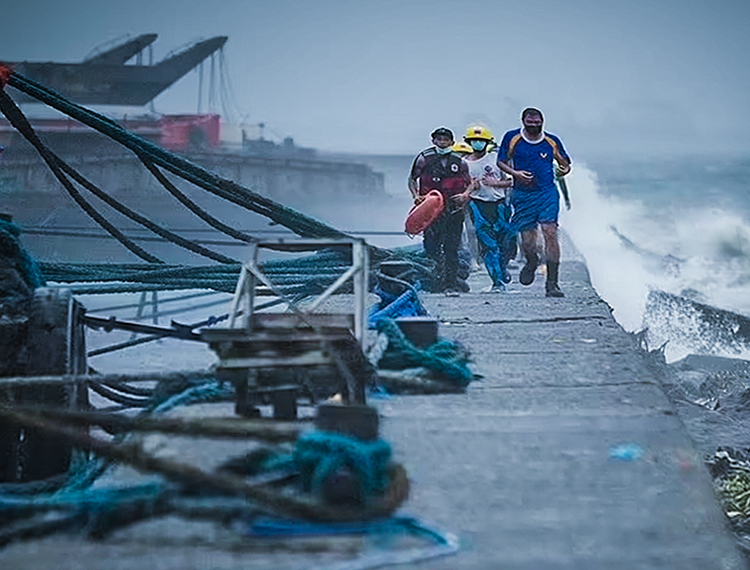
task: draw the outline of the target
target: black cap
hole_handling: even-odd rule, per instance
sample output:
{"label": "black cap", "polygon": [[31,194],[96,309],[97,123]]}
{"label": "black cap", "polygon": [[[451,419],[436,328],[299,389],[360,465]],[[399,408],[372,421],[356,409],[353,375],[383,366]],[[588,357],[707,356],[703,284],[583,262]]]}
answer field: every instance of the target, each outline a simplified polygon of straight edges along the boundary
{"label": "black cap", "polygon": [[434,138],[433,139],[437,136],[447,136],[451,138],[452,140],[454,137],[453,132],[449,129],[444,127],[440,127],[431,133],[431,138]]}

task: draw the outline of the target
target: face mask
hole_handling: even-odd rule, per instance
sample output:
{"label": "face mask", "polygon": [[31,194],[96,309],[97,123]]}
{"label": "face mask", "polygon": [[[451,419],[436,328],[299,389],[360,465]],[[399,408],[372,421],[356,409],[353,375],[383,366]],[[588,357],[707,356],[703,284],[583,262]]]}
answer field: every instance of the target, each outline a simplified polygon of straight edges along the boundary
{"label": "face mask", "polygon": [[537,136],[541,134],[542,130],[542,126],[525,126],[525,128],[528,133],[533,136]]}
{"label": "face mask", "polygon": [[470,144],[474,151],[480,152],[483,151],[486,147],[487,146],[487,142],[482,140],[472,140]]}
{"label": "face mask", "polygon": [[436,147],[436,152],[440,155],[444,155],[449,154],[452,150],[450,146],[445,148]]}

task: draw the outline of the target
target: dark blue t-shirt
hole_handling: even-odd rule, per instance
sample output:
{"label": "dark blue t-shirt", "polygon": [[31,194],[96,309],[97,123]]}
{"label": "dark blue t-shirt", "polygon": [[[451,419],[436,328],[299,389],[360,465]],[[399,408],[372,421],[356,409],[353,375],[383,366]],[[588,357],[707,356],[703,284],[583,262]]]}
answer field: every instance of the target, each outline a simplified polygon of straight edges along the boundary
{"label": "dark blue t-shirt", "polygon": [[517,186],[518,189],[533,190],[555,188],[555,180],[553,158],[560,162],[565,161],[569,164],[571,160],[564,148],[562,142],[557,136],[545,132],[543,137],[538,143],[530,143],[521,135],[521,127],[505,133],[498,151],[498,161],[511,163],[515,170],[523,170],[531,172],[534,176],[534,180],[531,186]]}

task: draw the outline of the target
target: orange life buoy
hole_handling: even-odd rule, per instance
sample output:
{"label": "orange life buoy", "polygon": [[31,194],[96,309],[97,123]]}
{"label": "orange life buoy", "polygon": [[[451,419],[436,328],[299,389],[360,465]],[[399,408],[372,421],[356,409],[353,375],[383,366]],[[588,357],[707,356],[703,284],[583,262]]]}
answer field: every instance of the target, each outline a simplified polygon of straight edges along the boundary
{"label": "orange life buoy", "polygon": [[442,194],[437,190],[432,190],[424,196],[424,200],[420,203],[412,207],[405,221],[405,230],[407,234],[414,235],[421,233],[431,225],[443,211],[444,207],[444,200]]}

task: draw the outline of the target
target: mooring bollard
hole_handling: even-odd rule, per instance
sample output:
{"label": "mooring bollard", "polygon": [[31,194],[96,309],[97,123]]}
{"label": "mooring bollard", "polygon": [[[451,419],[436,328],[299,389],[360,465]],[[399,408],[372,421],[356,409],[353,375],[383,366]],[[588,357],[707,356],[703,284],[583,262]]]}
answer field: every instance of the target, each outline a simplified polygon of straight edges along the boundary
{"label": "mooring bollard", "polygon": [[[25,356],[22,369],[15,372],[30,376],[76,374],[85,374],[86,362],[84,331],[79,318],[85,309],[73,299],[70,291],[62,289],[39,288],[35,292],[30,308],[24,344],[18,351]],[[62,439],[34,430],[28,430],[14,424],[3,422],[0,426],[0,481],[11,482],[35,481],[66,472],[70,463],[72,447]],[[52,385],[21,386],[6,390],[0,397],[0,401],[58,407],[65,409],[84,408],[88,403],[87,390],[82,387],[58,384]],[[10,338],[3,338],[5,344]]]}
{"label": "mooring bollard", "polygon": [[426,316],[414,316],[410,317],[402,317],[395,319],[395,321],[406,338],[413,344],[419,348],[425,348],[437,342],[439,324],[437,319]]}
{"label": "mooring bollard", "polygon": [[374,441],[379,439],[379,416],[375,407],[363,405],[320,404],[318,408],[315,423],[316,428],[321,431],[327,431],[351,436],[366,441]]}
{"label": "mooring bollard", "polygon": [[[317,430],[350,436],[368,442],[373,442],[379,440],[379,418],[376,408],[364,405],[351,405],[323,404],[318,406],[315,424]],[[347,467],[341,467],[323,482],[322,493],[325,503],[332,505],[361,504],[365,499],[361,493],[361,485],[353,471]]]}

